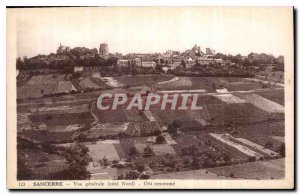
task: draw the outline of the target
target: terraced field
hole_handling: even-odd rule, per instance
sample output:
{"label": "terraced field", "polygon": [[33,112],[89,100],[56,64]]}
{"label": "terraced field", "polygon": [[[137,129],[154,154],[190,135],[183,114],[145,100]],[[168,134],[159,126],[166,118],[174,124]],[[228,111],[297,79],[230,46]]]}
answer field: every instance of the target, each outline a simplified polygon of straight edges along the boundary
{"label": "terraced field", "polygon": [[247,102],[262,110],[263,110],[269,113],[284,113],[284,106],[281,105],[268,99],[267,99],[256,94],[239,94],[239,97],[241,97]]}
{"label": "terraced field", "polygon": [[[95,141],[83,143],[90,149],[89,154],[93,159],[94,164],[89,166],[94,178],[104,178],[101,173],[107,173],[107,177],[115,177],[126,169],[117,170],[109,167],[107,171],[101,168],[100,160],[104,157],[111,161],[116,160],[124,162],[130,158],[134,162],[141,162],[147,165],[154,164],[158,166],[150,169],[156,174],[168,171],[179,171],[203,168],[208,168],[201,170],[179,172],[183,174],[171,173],[154,176],[154,178],[180,178],[184,175],[185,179],[192,177],[202,179],[232,179],[236,178],[259,179],[282,178],[283,161],[258,162],[209,169],[208,166],[222,166],[235,163],[243,163],[248,162],[250,156],[265,157],[270,157],[273,151],[279,158],[281,148],[284,142],[284,124],[283,120],[284,96],[283,90],[270,88],[263,89],[261,84],[240,78],[186,77],[176,77],[169,75],[150,75],[122,76],[103,79],[101,75],[84,74],[78,79],[69,80],[69,75],[55,75],[51,74],[20,78],[24,82],[18,85],[18,98],[25,98],[18,103],[18,135],[25,139],[41,143],[48,142],[61,145],[73,143],[80,130],[89,140]],[[165,110],[161,110],[161,102],[147,110],[126,110],[126,106],[119,106],[117,110],[109,110],[101,111],[91,104],[103,93],[125,93],[130,95],[140,92],[153,91],[158,92],[172,90],[201,90],[196,92],[199,96],[196,106],[202,106],[202,110],[171,110],[168,103]],[[78,90],[79,91],[90,88],[97,89],[89,92],[68,94],[44,98],[37,98],[46,95]],[[180,121],[181,125],[177,135],[173,135],[165,130],[175,121]],[[159,133],[160,130],[166,139],[166,143],[158,144],[153,133]],[[230,134],[231,140],[230,144],[211,135]],[[252,155],[233,146],[233,143],[257,152]],[[155,156],[144,156],[144,149],[148,146],[153,150]],[[175,162],[176,166],[172,168],[163,166],[170,161]],[[200,164],[192,169],[192,162],[197,160]],[[230,93],[236,91],[255,90],[250,93],[238,92]],[[132,148],[136,149],[136,157],[132,158]],[[254,174],[244,173],[249,170],[253,170]],[[188,99],[188,104],[191,105],[192,99]],[[265,175],[265,171],[274,172]],[[27,99],[34,96],[38,99]],[[271,169],[264,170],[268,165]],[[181,98],[177,103],[181,103]]]}
{"label": "terraced field", "polygon": [[169,75],[141,75],[129,76],[125,75],[123,76],[115,77],[114,79],[126,86],[130,86],[128,87],[135,86],[143,86],[143,85],[147,86],[151,86],[159,82],[167,81],[172,79],[175,76]]}
{"label": "terraced field", "polygon": [[[218,77],[220,78],[212,77],[179,77],[179,79],[172,82],[171,82],[160,84],[155,85],[155,89],[158,90],[174,90],[195,89],[203,89],[207,91],[208,92],[215,92],[217,88],[218,89],[225,88],[229,90],[227,91],[244,91],[257,89],[261,89],[262,87],[261,83],[248,81],[242,78],[238,78],[232,77],[226,78]],[[274,86],[269,86],[272,87]]]}
{"label": "terraced field", "polygon": [[85,124],[90,122],[94,120],[93,119],[92,115],[88,112],[84,113],[71,113],[53,114],[33,114],[30,116],[30,120],[34,123],[44,122],[45,123],[48,125],[59,125],[78,124]]}
{"label": "terraced field", "polygon": [[36,98],[42,97],[44,95],[48,95],[54,93],[57,87],[57,83],[55,83],[51,82],[53,83],[41,84],[36,84],[33,86],[29,85],[25,85],[17,88],[17,98],[21,99]]}
{"label": "terraced field", "polygon": [[269,148],[277,152],[282,144],[279,140],[273,139],[272,136],[279,136],[284,137],[284,131],[285,127],[284,122],[272,122],[274,123],[256,124],[238,127],[239,137],[245,138],[258,144],[264,146],[268,143],[273,143],[269,146]]}

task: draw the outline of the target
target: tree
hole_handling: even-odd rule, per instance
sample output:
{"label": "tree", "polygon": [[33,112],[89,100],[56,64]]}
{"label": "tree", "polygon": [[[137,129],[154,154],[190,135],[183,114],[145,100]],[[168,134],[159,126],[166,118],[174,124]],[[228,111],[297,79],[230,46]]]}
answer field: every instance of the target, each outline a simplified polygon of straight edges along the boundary
{"label": "tree", "polygon": [[215,83],[212,83],[212,89],[214,90],[218,89],[217,88]]}
{"label": "tree", "polygon": [[118,174],[117,180],[124,180],[125,178],[125,177],[122,172],[119,176]]}
{"label": "tree", "polygon": [[145,166],[141,163],[139,163],[135,165],[136,170],[141,173],[145,171]]}
{"label": "tree", "polygon": [[155,70],[160,71],[162,71],[163,70],[162,65],[158,64],[157,64],[155,68]]}
{"label": "tree", "polygon": [[104,156],[101,161],[101,159],[100,158],[99,163],[100,163],[102,167],[106,168],[109,164],[108,159]]}
{"label": "tree", "polygon": [[248,158],[249,163],[250,162],[252,162],[256,161],[256,160],[255,156],[252,156]]}
{"label": "tree", "polygon": [[24,69],[25,68],[25,64],[23,60],[19,57],[18,57],[16,61],[16,68],[19,69]]}
{"label": "tree", "polygon": [[154,156],[155,154],[150,146],[148,144],[148,146],[144,148],[144,156]]}
{"label": "tree", "polygon": [[199,169],[200,167],[200,163],[198,158],[194,156],[192,160],[192,167],[195,169]]}
{"label": "tree", "polygon": [[158,165],[157,162],[151,162],[150,164],[149,162],[149,166],[151,169],[155,169]]}
{"label": "tree", "polygon": [[87,139],[87,135],[83,133],[80,133],[77,138],[78,141],[81,142],[85,142]]}
{"label": "tree", "polygon": [[65,172],[63,175],[63,179],[74,180],[81,180],[90,179],[90,174],[88,170],[87,172],[87,167],[88,165],[92,160],[90,156],[88,155],[89,149],[85,146],[81,144],[76,142],[74,146],[68,148],[64,154],[66,159],[69,166],[69,167]]}
{"label": "tree", "polygon": [[231,157],[227,154],[225,154],[224,159],[224,161],[228,163],[229,162],[231,161]]}
{"label": "tree", "polygon": [[165,62],[163,58],[160,59],[160,64],[164,64],[164,62]]}
{"label": "tree", "polygon": [[140,179],[145,180],[150,178],[150,176],[146,174],[142,174],[140,177]]}
{"label": "tree", "polygon": [[266,143],[265,142],[265,147],[268,148],[272,148],[273,147],[273,143],[269,141]]}
{"label": "tree", "polygon": [[181,66],[184,68],[186,68],[186,64],[184,60],[181,60]]}
{"label": "tree", "polygon": [[111,57],[107,59],[105,65],[106,66],[111,66],[117,63],[118,59],[119,58],[113,57]]}
{"label": "tree", "polygon": [[131,171],[127,173],[126,174],[125,179],[130,180],[135,180],[139,178],[139,173],[135,171]]}
{"label": "tree", "polygon": [[188,158],[184,158],[183,164],[186,168],[187,167],[190,165],[190,159]]}
{"label": "tree", "polygon": [[134,147],[130,147],[129,152],[129,157],[132,158],[136,158],[138,156],[138,152],[136,148]]}
{"label": "tree", "polygon": [[182,149],[181,151],[184,156],[196,156],[200,153],[199,152],[198,148],[194,145],[190,145],[190,146],[182,148]]}
{"label": "tree", "polygon": [[168,131],[171,133],[177,133],[179,128],[182,127],[182,122],[177,120],[174,120],[173,123],[168,126]]}
{"label": "tree", "polygon": [[95,49],[90,49],[89,53],[90,52],[92,54],[97,54],[98,52],[97,48],[93,48]]}
{"label": "tree", "polygon": [[161,131],[159,130],[155,130],[153,133],[154,136],[158,136],[161,135]]}
{"label": "tree", "polygon": [[166,142],[165,138],[161,135],[160,135],[156,137],[156,143],[158,144],[162,144]]}
{"label": "tree", "polygon": [[165,159],[164,157],[162,162],[164,165],[165,166],[170,168],[173,169],[176,167],[176,161],[174,157],[168,154],[166,154]]}

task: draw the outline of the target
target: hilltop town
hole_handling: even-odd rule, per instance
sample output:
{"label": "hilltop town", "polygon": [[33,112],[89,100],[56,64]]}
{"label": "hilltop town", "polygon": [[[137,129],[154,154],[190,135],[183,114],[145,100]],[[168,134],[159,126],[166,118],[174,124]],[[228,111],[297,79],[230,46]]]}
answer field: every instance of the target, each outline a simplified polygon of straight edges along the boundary
{"label": "hilltop town", "polygon": [[[43,179],[193,179],[279,179],[284,177],[285,140],[284,111],[284,57],[267,54],[250,53],[246,56],[219,53],[210,48],[202,48],[196,44],[186,51],[176,51],[168,50],[163,53],[110,53],[108,43],[101,43],[99,49],[82,47],[71,48],[60,44],[56,52],[48,55],[39,55],[29,58],[25,57],[16,59],[17,76],[17,126],[18,158],[18,179],[30,180]],[[101,94],[108,93],[112,94],[121,93],[132,95],[138,93],[144,96],[154,92],[159,94],[190,93],[199,95],[198,106],[202,106],[203,110],[162,110],[157,107],[150,110],[128,110],[123,107],[119,109],[102,111],[96,108],[96,100]]]}

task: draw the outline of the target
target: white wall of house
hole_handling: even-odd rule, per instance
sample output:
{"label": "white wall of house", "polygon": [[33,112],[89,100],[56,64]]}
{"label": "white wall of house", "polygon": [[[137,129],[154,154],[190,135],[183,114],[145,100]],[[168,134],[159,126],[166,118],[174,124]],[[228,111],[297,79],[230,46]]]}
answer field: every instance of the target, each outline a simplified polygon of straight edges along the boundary
{"label": "white wall of house", "polygon": [[74,72],[82,72],[83,70],[83,66],[75,66],[74,68]]}

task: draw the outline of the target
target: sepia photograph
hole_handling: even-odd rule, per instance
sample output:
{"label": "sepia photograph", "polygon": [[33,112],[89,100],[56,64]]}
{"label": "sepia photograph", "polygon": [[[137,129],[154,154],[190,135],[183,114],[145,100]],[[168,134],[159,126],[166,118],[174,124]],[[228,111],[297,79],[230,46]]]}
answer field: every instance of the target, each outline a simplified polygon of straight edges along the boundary
{"label": "sepia photograph", "polygon": [[45,7],[25,8],[7,7],[6,11],[7,21],[7,147],[7,186],[11,189],[226,189],[294,189],[294,30],[293,7]]}

